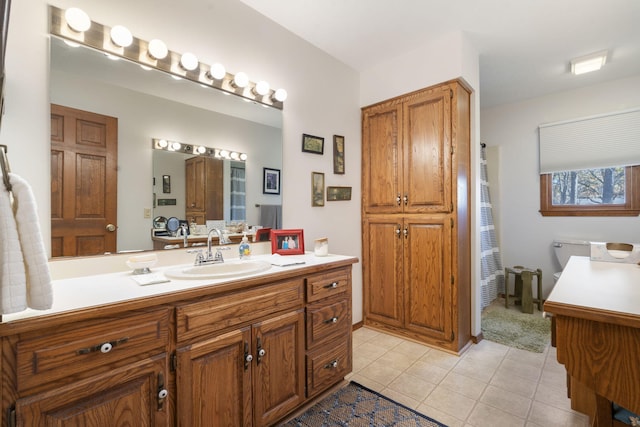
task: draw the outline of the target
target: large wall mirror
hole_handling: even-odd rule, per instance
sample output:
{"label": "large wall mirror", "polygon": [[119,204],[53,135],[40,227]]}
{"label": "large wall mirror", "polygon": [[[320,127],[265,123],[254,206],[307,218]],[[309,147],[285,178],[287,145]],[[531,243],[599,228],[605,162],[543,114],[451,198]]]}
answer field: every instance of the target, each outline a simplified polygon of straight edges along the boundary
{"label": "large wall mirror", "polygon": [[[117,252],[153,249],[151,234],[153,218],[159,215],[186,219],[184,204],[184,154],[162,152],[160,156],[152,147],[152,138],[160,138],[195,145],[202,145],[246,153],[245,171],[246,189],[246,222],[250,225],[259,225],[260,205],[281,205],[281,195],[263,194],[263,168],[282,169],[282,112],[184,79],[178,80],[163,71],[143,69],[140,65],[122,59],[110,60],[104,53],[84,46],[73,47],[53,35],[51,39],[50,81],[51,103],[117,118],[117,221],[116,225]],[[176,205],[157,206],[157,198],[176,199]],[[168,193],[163,192],[162,175],[170,176],[171,187]],[[229,208],[225,208],[222,220],[232,221]],[[225,193],[224,200],[228,202],[230,195]]]}

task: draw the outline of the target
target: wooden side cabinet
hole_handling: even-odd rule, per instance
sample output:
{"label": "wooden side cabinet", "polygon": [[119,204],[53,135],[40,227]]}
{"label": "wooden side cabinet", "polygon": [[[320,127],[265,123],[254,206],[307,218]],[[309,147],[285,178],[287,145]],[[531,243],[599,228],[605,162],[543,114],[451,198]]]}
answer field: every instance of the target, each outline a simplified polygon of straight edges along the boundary
{"label": "wooden side cabinet", "polygon": [[364,323],[457,352],[469,344],[471,336],[470,307],[470,218],[469,214],[470,132],[470,92],[461,81],[455,80],[362,108],[362,184]]}
{"label": "wooden side cabinet", "polygon": [[221,219],[224,217],[223,208],[223,160],[196,156],[185,161],[186,196],[185,200],[186,204],[186,218],[189,223],[205,224],[207,219]]}

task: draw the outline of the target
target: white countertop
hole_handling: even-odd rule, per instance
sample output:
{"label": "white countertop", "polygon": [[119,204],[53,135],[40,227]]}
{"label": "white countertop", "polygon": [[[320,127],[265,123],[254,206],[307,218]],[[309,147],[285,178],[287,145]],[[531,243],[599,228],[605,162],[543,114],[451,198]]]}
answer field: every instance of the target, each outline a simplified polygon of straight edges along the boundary
{"label": "white countertop", "polygon": [[589,257],[577,257],[573,256],[569,261],[554,288],[545,303],[549,305],[550,309],[545,305],[545,310],[554,313],[553,307],[560,305],[565,305],[635,316],[640,316],[640,265],[633,263],[623,263],[591,261]]}
{"label": "white countertop", "polygon": [[[297,259],[304,260],[304,264],[281,267],[275,265],[265,271],[233,278],[197,280],[189,279],[180,280],[171,278],[169,282],[142,286],[135,282],[131,271],[122,271],[110,273],[58,279],[53,281],[54,300],[52,308],[48,310],[36,310],[28,309],[19,313],[6,314],[2,316],[2,323],[11,322],[17,320],[52,314],[153,296],[173,293],[204,286],[232,282],[254,277],[267,276],[274,273],[285,271],[299,270],[310,266],[326,264],[333,262],[351,259],[354,257],[330,254],[324,257],[317,257],[312,252],[308,252],[303,255],[293,255]],[[160,274],[168,269],[184,266],[193,266],[192,262],[188,264],[163,265],[159,267],[151,268],[152,273]],[[251,260],[269,260],[272,255],[252,255]]]}

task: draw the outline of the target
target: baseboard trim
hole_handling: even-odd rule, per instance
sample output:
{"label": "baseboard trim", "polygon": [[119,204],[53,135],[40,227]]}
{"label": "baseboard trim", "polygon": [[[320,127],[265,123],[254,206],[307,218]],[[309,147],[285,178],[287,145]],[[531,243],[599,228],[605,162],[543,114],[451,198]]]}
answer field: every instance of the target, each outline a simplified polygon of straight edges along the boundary
{"label": "baseboard trim", "polygon": [[354,324],[352,324],[352,331],[354,331],[363,327],[365,322],[361,321]]}
{"label": "baseboard trim", "polygon": [[481,331],[478,335],[474,336],[471,337],[471,339],[474,344],[478,344],[480,342],[485,338],[483,338],[483,334]]}

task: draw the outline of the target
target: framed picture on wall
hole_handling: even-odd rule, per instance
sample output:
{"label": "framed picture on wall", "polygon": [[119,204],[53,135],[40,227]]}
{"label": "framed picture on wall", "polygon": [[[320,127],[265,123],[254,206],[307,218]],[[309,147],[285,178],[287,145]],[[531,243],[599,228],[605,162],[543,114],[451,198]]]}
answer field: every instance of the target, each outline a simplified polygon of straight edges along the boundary
{"label": "framed picture on wall", "polygon": [[273,194],[277,195],[280,194],[280,169],[263,168],[263,194]]}
{"label": "framed picture on wall", "polygon": [[325,188],[324,183],[324,173],[316,172],[312,172],[311,186],[311,190],[312,204],[313,207],[324,206],[324,192]]}
{"label": "framed picture on wall", "polygon": [[324,138],[310,135],[306,134],[303,134],[302,145],[302,151],[322,155],[324,150]]}
{"label": "framed picture on wall", "polygon": [[333,138],[333,170],[334,174],[345,174],[345,143],[344,136],[334,135]]}

